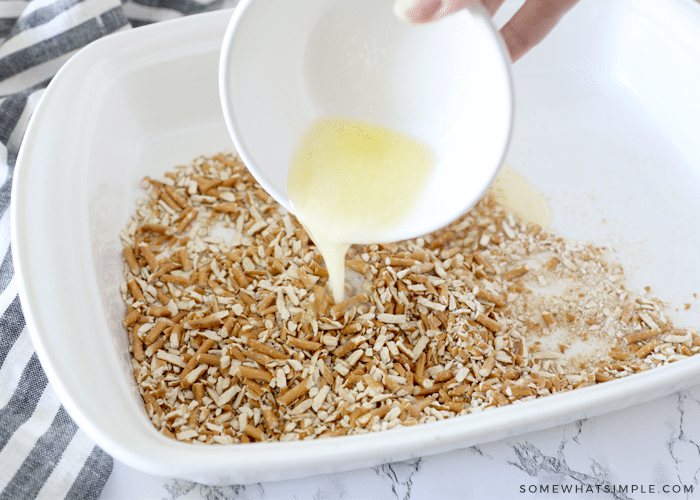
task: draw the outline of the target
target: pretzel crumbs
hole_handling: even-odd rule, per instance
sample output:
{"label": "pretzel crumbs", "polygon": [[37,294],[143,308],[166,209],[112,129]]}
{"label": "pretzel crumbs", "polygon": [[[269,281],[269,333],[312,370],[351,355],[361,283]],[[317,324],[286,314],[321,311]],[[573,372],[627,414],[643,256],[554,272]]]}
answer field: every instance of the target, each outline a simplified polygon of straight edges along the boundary
{"label": "pretzel crumbs", "polygon": [[488,194],[475,208],[447,228],[424,237],[392,244],[352,247],[346,263],[355,285],[347,301],[334,305],[325,287],[328,275],[320,255],[302,227],[256,183],[236,155],[229,152],[199,158],[166,174],[161,180],[143,179],[146,195],[121,234],[124,250],[124,281],[121,288],[135,379],[152,423],[161,433],[182,441],[225,444],[275,440],[286,441],[365,433],[430,422],[592,385],[664,365],[699,353],[700,339],[696,332],[675,328],[665,315],[665,304],[644,290],[637,295],[626,289],[622,269],[608,260],[605,249],[564,240],[551,232],[519,221]]}

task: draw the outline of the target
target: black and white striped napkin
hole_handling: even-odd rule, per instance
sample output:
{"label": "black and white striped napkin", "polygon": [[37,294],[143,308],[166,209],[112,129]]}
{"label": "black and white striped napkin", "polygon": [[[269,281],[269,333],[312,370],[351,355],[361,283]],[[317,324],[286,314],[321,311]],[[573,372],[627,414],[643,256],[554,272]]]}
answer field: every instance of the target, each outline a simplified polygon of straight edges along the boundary
{"label": "black and white striped napkin", "polygon": [[112,458],[93,443],[74,423],[59,402],[42,369],[29,337],[19,300],[11,252],[10,229],[10,196],[16,157],[29,119],[42,93],[59,68],[78,50],[93,41],[109,34],[138,26],[235,4],[234,0],[44,0],[0,0],[0,330],[0,500],[9,500],[41,498],[52,499],[62,498],[89,499],[98,497],[112,470]]}

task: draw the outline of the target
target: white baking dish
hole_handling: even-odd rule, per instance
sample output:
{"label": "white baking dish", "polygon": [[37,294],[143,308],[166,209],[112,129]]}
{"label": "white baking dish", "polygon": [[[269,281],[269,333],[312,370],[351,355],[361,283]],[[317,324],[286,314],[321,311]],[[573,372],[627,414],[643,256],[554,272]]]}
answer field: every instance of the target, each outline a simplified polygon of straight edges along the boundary
{"label": "white baking dish", "polygon": [[[700,357],[584,389],[441,422],[368,435],[299,442],[220,446],[199,446],[176,442],[157,433],[144,411],[131,374],[125,333],[120,324],[124,310],[118,290],[122,278],[119,233],[132,210],[142,176],[156,176],[202,153],[213,153],[231,145],[218,103],[217,68],[220,44],[232,12],[219,12],[143,27],[97,41],[71,59],[54,79],[31,119],[17,163],[12,204],[13,253],[27,325],[49,380],[72,417],[106,451],[125,464],[148,473],[216,484],[268,481],[345,470],[450,450],[564,423],[640,403],[698,383]],[[554,228],[567,237],[614,244],[629,274],[632,288],[650,285],[654,292],[670,301],[673,310],[686,301],[693,307],[671,315],[681,325],[700,325],[700,303],[691,296],[700,290],[700,121],[700,6],[691,0],[583,0],[541,46],[515,65],[516,124],[508,160],[551,200]],[[501,18],[518,7],[519,1],[506,2]]]}

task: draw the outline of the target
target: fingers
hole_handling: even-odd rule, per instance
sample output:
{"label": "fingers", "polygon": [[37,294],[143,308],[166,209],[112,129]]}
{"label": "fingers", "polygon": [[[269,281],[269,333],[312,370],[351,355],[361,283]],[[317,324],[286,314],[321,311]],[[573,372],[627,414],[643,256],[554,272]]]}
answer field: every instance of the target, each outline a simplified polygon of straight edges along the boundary
{"label": "fingers", "polygon": [[513,63],[538,43],[550,32],[568,10],[576,4],[578,0],[527,0],[523,5],[501,30],[502,35],[508,48]]}
{"label": "fingers", "polygon": [[505,1],[506,0],[481,0],[481,2],[487,10],[492,17],[498,10]]}
{"label": "fingers", "polygon": [[[501,30],[501,32],[513,62],[517,60],[538,43],[550,32],[568,10],[576,4],[579,0],[526,0],[522,6]],[[395,0],[394,8],[397,15],[410,23],[424,23],[434,21],[475,3],[480,0]],[[481,0],[481,2],[492,16],[497,12],[505,0]]]}
{"label": "fingers", "polygon": [[477,0],[396,0],[394,7],[396,14],[408,22],[413,23],[422,23],[434,21],[444,17],[456,11],[469,6],[479,1]]}

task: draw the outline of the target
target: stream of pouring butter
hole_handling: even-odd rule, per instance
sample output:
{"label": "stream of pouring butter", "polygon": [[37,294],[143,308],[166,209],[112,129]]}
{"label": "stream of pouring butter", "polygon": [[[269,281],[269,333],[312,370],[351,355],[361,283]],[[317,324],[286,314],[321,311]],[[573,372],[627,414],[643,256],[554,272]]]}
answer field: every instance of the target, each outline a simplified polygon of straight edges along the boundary
{"label": "stream of pouring butter", "polygon": [[[383,241],[382,232],[401,222],[413,207],[434,164],[435,156],[429,147],[405,135],[363,121],[341,118],[323,118],[313,123],[303,137],[290,165],[288,177],[288,193],[296,216],[318,248],[325,262],[335,303],[344,301],[345,296],[345,257],[351,244]],[[491,187],[491,192],[496,200],[525,221],[547,228],[550,221],[550,211],[547,201],[541,193],[509,165],[504,164]]]}
{"label": "stream of pouring butter", "polygon": [[406,135],[364,121],[342,118],[323,118],[313,122],[303,137],[290,165],[288,177],[288,194],[294,213],[320,251],[329,274],[329,281],[335,302],[342,302],[345,297],[345,256],[351,244],[384,241],[383,234],[403,221],[414,206],[427,180],[435,162],[435,156],[431,148]]}

